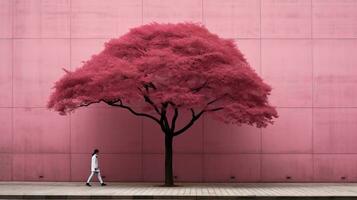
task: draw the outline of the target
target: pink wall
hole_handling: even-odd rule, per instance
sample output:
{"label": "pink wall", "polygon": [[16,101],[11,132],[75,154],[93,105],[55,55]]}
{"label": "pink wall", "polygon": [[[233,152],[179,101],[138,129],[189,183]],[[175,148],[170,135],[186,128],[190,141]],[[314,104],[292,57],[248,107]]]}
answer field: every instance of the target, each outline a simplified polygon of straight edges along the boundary
{"label": "pink wall", "polygon": [[[223,125],[206,117],[198,122],[191,130],[175,140],[174,172],[179,181],[219,182],[300,181],[357,181],[357,0],[116,0],[0,0],[0,180],[84,181],[89,172],[90,153],[94,147],[102,151],[101,162],[103,174],[108,181],[161,181],[163,177],[163,136],[154,124],[119,109],[114,109],[101,105],[79,110],[72,115],[64,117],[45,109],[45,105],[53,82],[63,74],[62,67],[74,69],[93,54],[102,49],[103,42],[124,33],[131,27],[154,21],[161,22],[195,21],[203,23],[213,32],[227,38],[234,38],[255,69],[274,88],[271,99],[272,103],[277,106],[280,116],[275,125],[263,130],[245,126],[241,127]],[[235,180],[230,180],[230,176],[235,176]]]}

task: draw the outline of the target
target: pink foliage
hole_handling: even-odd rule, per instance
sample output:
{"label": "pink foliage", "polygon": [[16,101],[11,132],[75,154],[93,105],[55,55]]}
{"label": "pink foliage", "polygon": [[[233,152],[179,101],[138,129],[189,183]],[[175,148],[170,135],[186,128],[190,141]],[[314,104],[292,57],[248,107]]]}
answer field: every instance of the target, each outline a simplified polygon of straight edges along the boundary
{"label": "pink foliage", "polygon": [[117,39],[112,39],[105,44],[105,49],[87,61],[78,69],[72,72],[68,72],[55,84],[53,93],[50,98],[48,107],[65,114],[77,108],[99,102],[115,102],[119,100],[129,106],[142,107],[142,112],[155,113],[154,106],[147,103],[144,97],[149,98],[154,105],[159,108],[166,102],[170,104],[173,108],[184,109],[204,110],[219,119],[227,123],[244,123],[263,127],[272,122],[273,118],[278,116],[275,108],[269,105],[268,99],[271,89],[253,70],[232,40],[223,39],[211,33],[203,26],[189,23],[169,24],[160,24],[154,23],[134,28],[128,33]]}

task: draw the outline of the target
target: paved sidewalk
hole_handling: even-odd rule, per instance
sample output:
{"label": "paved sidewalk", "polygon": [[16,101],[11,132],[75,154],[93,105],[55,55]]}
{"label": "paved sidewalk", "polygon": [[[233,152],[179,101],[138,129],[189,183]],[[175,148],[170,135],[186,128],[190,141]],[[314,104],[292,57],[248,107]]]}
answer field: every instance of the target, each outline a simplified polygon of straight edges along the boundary
{"label": "paved sidewalk", "polygon": [[160,183],[108,183],[108,186],[102,187],[97,183],[93,183],[91,187],[84,186],[84,183],[64,182],[0,182],[0,199],[19,199],[23,198],[42,199],[46,198],[59,199],[87,199],[91,198],[104,199],[193,199],[313,199],[357,199],[357,183],[332,183],[328,184],[324,183],[230,183],[178,183],[179,187],[174,187],[168,188],[159,186]]}

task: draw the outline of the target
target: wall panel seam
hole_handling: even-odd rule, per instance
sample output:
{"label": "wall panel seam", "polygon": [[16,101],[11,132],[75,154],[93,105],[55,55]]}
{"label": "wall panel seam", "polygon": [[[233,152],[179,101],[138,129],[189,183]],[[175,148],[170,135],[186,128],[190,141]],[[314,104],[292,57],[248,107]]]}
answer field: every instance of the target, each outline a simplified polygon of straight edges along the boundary
{"label": "wall panel seam", "polygon": [[11,33],[12,37],[11,40],[11,107],[12,105],[11,110],[11,178],[12,182],[14,179],[13,175],[14,167],[14,124],[14,80],[14,38],[13,40],[14,34],[14,20],[15,2],[13,1],[11,1]]}
{"label": "wall panel seam", "polygon": [[311,90],[312,94],[311,95],[312,100],[311,102],[312,106],[311,111],[311,125],[312,129],[311,137],[311,141],[312,161],[312,181],[316,181],[315,178],[315,169],[314,142],[314,48],[313,29],[313,0],[310,0],[310,30],[310,37],[311,42],[310,46],[311,60],[311,77],[312,75]]}

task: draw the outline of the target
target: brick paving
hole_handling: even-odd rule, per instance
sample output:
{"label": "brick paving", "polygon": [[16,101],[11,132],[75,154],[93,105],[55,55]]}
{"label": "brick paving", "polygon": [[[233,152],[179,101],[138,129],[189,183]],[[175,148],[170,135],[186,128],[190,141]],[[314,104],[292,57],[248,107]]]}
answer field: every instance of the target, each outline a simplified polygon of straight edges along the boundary
{"label": "brick paving", "polygon": [[47,198],[62,199],[83,199],[87,198],[108,199],[108,198],[115,199],[277,199],[310,199],[314,198],[319,199],[357,199],[357,183],[210,183],[178,183],[179,187],[160,187],[160,183],[108,183],[108,186],[102,187],[97,183],[93,183],[91,187],[84,186],[84,183],[72,182],[0,182],[0,198],[5,199],[9,199],[14,198],[18,199],[25,198],[42,199]]}

